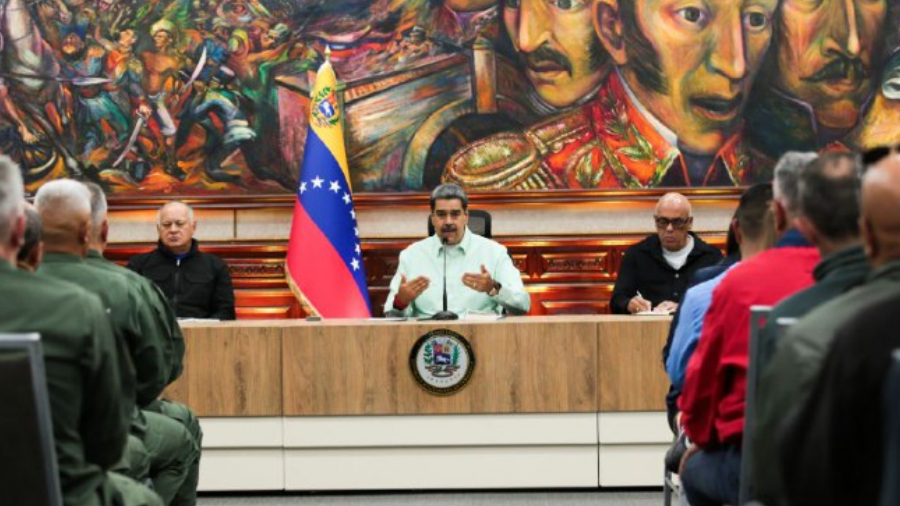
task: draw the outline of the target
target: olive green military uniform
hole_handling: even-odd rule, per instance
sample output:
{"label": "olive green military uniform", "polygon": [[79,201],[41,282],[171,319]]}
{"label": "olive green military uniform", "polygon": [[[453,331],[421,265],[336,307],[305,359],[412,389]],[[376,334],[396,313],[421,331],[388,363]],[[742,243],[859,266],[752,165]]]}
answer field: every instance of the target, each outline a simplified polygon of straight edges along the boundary
{"label": "olive green military uniform", "polygon": [[112,469],[112,470],[142,483],[153,486],[149,478],[150,472],[151,458],[145,446],[141,440],[133,434],[128,434],[126,445],[121,459]]}
{"label": "olive green military uniform", "polygon": [[[149,431],[144,442],[153,457],[154,468],[163,470],[151,473],[156,489],[169,504],[180,506],[193,506],[196,502],[196,491],[198,483],[202,433],[198,419],[188,407],[179,403],[158,399],[141,406],[149,424],[159,423],[158,417],[165,416],[182,425],[183,429],[177,433],[170,430],[161,438]],[[168,366],[167,384],[175,381],[182,374],[185,346],[183,336],[175,314],[161,290],[150,280],[130,270],[104,259],[98,251],[90,250],[85,261],[91,267],[124,277],[131,288],[137,291],[137,295],[151,310],[165,360]],[[183,467],[185,471],[180,488],[172,490],[175,480],[174,470]]]}
{"label": "olive green military uniform", "polygon": [[114,333],[127,344],[135,371],[137,384],[136,401],[138,406],[145,406],[158,397],[166,386],[169,374],[168,367],[165,363],[160,338],[147,330],[156,328],[153,318],[147,306],[128,285],[124,277],[92,267],[81,258],[74,255],[55,252],[47,252],[37,274],[60,279],[74,283],[99,296],[102,302],[109,312]]}
{"label": "olive green military uniform", "polygon": [[123,476],[108,471],[121,457],[129,427],[132,406],[133,371],[125,355],[122,359],[101,301],[95,296],[71,284],[17,270],[4,260],[0,261],[0,332],[38,332],[41,336],[51,410],[55,447],[63,497],[65,506],[162,506],[162,501],[151,490]]}
{"label": "olive green military uniform", "polygon": [[157,336],[160,342],[164,361],[168,366],[166,386],[181,376],[185,346],[183,336],[175,314],[164,295],[152,281],[128,269],[107,260],[96,250],[90,250],[84,260],[89,266],[125,277],[126,282],[132,289],[137,291],[137,295],[144,304],[149,306],[154,327],[158,332]]}
{"label": "olive green military uniform", "polygon": [[[168,340],[155,312],[147,302],[138,284],[130,283],[125,275],[94,265],[74,255],[53,252],[45,255],[39,274],[73,282],[98,295],[109,311],[114,333],[127,343],[136,372],[137,382],[137,404],[142,408],[155,402],[168,382],[173,367],[165,360],[164,345]],[[176,419],[141,409],[135,411],[130,432],[141,440],[150,459],[150,477],[156,491],[167,505],[181,504],[174,500],[185,484],[192,467],[198,463],[199,447],[186,428]],[[124,462],[131,470],[130,474],[140,480],[141,450],[133,445],[130,452],[124,455]],[[196,497],[196,484],[190,491],[189,496]]]}

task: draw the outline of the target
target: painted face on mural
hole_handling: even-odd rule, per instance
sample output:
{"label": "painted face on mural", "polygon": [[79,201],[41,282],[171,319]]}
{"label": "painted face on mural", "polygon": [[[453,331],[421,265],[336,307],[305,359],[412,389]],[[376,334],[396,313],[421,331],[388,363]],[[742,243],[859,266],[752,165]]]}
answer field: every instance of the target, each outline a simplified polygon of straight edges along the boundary
{"label": "painted face on mural", "polygon": [[157,30],[152,36],[155,47],[159,50],[165,50],[172,46],[173,40],[174,40],[172,34],[167,31],[161,30]]}
{"label": "painted face on mural", "polygon": [[607,73],[607,56],[593,29],[591,11],[594,0],[503,0],[503,22],[527,77],[542,98],[549,104],[559,107],[571,105],[597,88]]}
{"label": "painted face on mural", "polygon": [[604,45],[620,68],[627,83],[643,106],[677,135],[681,147],[696,153],[716,153],[734,132],[740,121],[740,114],[754,77],[771,42],[777,0],[599,0],[594,14],[597,30]]}
{"label": "painted face on mural", "polygon": [[137,37],[133,29],[125,29],[119,32],[118,41],[120,51],[127,53],[131,53],[134,46],[137,41]]}
{"label": "painted face on mural", "polygon": [[62,40],[62,54],[67,59],[76,59],[84,55],[85,44],[84,40],[78,35],[74,33],[70,33]]}
{"label": "painted face on mural", "polygon": [[775,86],[790,95],[811,105],[815,111],[819,122],[831,128],[850,128],[857,124],[860,106],[871,92],[873,79],[877,73],[874,68],[884,36],[883,29],[887,9],[886,0],[783,0],[777,58],[778,73]]}

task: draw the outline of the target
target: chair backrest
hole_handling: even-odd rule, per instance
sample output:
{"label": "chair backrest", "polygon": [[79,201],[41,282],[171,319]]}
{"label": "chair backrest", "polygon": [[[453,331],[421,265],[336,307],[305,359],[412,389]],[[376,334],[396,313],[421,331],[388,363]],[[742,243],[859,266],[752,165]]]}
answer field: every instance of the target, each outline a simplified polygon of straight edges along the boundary
{"label": "chair backrest", "polygon": [[897,506],[900,502],[900,482],[897,478],[900,474],[900,405],[897,401],[900,397],[900,348],[892,352],[891,363],[884,381],[883,396],[883,408],[884,438],[883,447],[885,452],[882,476],[882,485],[880,495],[880,506]]}
{"label": "chair backrest", "polygon": [[[492,238],[492,218],[489,212],[483,210],[469,209],[468,213],[469,217],[468,226],[471,231],[486,238]],[[434,235],[435,230],[429,215],[427,222],[427,226],[428,236]]]}
{"label": "chair backrest", "polygon": [[759,361],[761,347],[762,343],[760,337],[763,329],[768,323],[768,316],[773,308],[769,306],[751,306],[750,311],[749,346],[748,353],[748,367],[746,383],[745,411],[744,418],[745,422],[741,450],[741,463],[739,497],[739,504],[741,505],[753,500],[752,474],[751,465],[752,460],[753,428],[752,421],[755,415],[755,399],[757,386],[761,368]]}
{"label": "chair backrest", "polygon": [[39,334],[0,334],[0,420],[0,486],[4,504],[16,504],[34,506],[58,506],[62,505],[44,363]]}

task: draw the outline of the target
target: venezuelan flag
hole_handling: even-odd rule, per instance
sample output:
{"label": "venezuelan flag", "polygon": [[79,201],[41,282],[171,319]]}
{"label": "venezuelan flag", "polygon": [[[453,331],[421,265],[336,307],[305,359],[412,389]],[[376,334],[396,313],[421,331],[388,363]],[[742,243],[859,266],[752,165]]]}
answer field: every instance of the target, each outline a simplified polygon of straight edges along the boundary
{"label": "venezuelan flag", "polygon": [[289,285],[308,313],[328,318],[350,318],[371,316],[371,309],[360,245],[359,232],[353,202],[344,139],[341,113],[336,93],[336,77],[328,57],[319,69],[311,96],[309,126],[302,165],[299,177],[295,207],[286,260],[286,274]]}

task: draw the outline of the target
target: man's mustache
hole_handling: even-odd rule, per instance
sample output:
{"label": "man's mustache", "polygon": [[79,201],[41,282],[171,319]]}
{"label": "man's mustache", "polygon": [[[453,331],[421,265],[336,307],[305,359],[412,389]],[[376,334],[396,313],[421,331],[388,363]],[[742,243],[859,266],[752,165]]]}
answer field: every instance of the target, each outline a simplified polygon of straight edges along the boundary
{"label": "man's mustache", "polygon": [[441,227],[441,231],[442,233],[449,232],[456,232],[458,228],[454,225],[445,225]]}
{"label": "man's mustache", "polygon": [[869,77],[870,73],[865,63],[860,58],[852,58],[842,54],[837,54],[828,64],[811,76],[802,79],[805,81],[817,83],[820,82],[834,80],[843,80],[862,81]]}
{"label": "man's mustache", "polygon": [[524,65],[536,72],[546,71],[548,66],[553,66],[558,67],[564,70],[570,75],[572,74],[572,64],[566,56],[545,44],[543,44],[534,51],[529,53],[521,53],[520,59]]}

